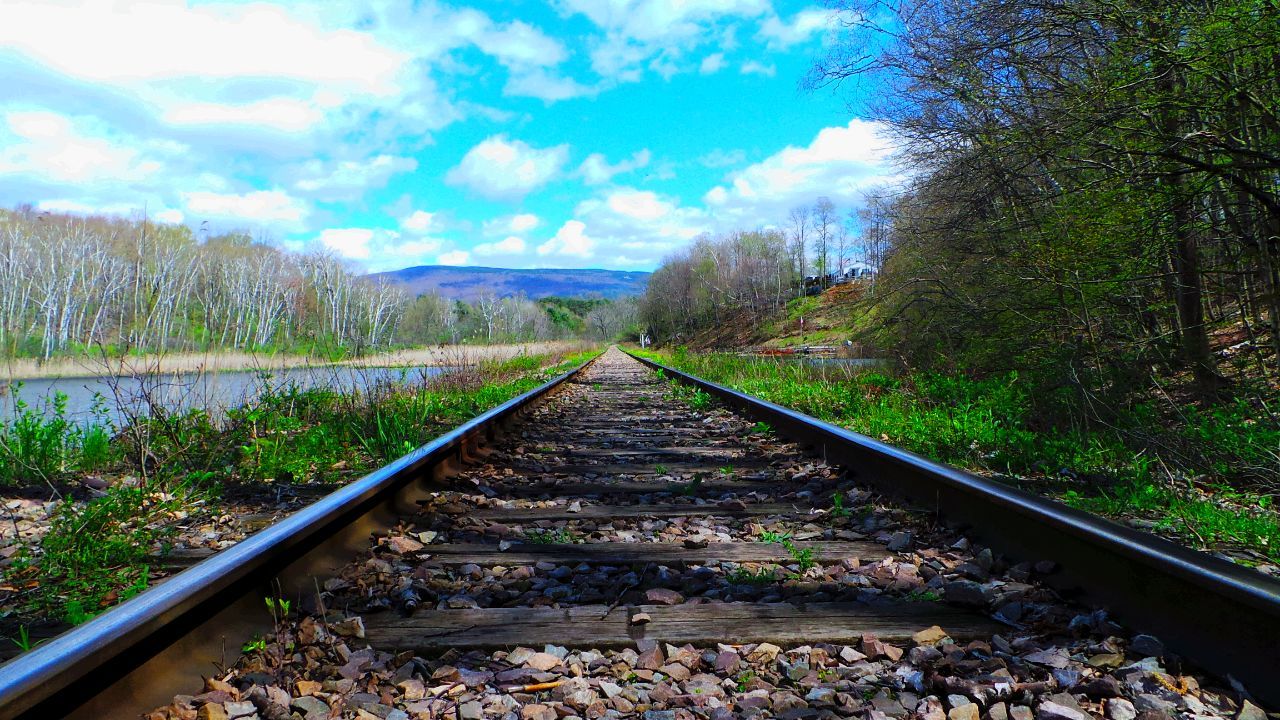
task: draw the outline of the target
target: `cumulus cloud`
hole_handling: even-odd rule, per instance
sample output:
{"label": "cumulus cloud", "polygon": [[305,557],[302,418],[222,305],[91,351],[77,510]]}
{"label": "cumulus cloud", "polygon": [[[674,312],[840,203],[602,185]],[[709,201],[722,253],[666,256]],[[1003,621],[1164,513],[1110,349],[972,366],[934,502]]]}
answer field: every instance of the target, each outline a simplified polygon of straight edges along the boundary
{"label": "cumulus cloud", "polygon": [[368,259],[370,255],[370,245],[374,237],[374,230],[365,228],[337,228],[335,229],[327,229],[321,232],[318,239],[323,246],[346,258],[358,260]]}
{"label": "cumulus cloud", "polygon": [[3,115],[7,131],[0,130],[0,173],[35,175],[42,180],[83,186],[103,182],[142,181],[157,176],[164,167],[161,157],[172,153],[163,147],[137,148],[135,139],[115,136],[98,127],[48,111],[14,111]]}
{"label": "cumulus cloud", "polygon": [[530,213],[521,213],[485,221],[483,225],[483,234],[489,237],[499,237],[525,233],[539,227],[543,222],[537,215]]}
{"label": "cumulus cloud", "polygon": [[181,196],[189,214],[200,218],[267,223],[299,224],[310,211],[304,202],[280,190],[265,190],[242,193],[223,193],[207,191],[183,192]]}
{"label": "cumulus cloud", "polygon": [[775,66],[771,64],[766,64],[753,60],[749,60],[740,67],[740,73],[744,75],[759,75],[769,77],[775,76],[777,71]]}
{"label": "cumulus cloud", "polygon": [[588,156],[579,167],[576,173],[586,185],[596,185],[606,183],[617,175],[631,172],[647,166],[652,158],[649,150],[643,149],[633,154],[630,158],[611,165],[602,153],[594,153]]}
{"label": "cumulus cloud", "polygon": [[467,251],[459,250],[454,250],[438,255],[436,259],[436,264],[440,265],[457,266],[467,265],[470,260],[470,255]]}
{"label": "cumulus cloud", "polygon": [[756,37],[765,41],[768,48],[775,51],[782,51],[794,45],[802,43],[830,28],[835,20],[835,14],[831,11],[817,6],[796,12],[788,21],[776,16],[768,17],[762,22]]}
{"label": "cumulus cloud", "polygon": [[405,230],[418,233],[422,233],[430,231],[438,225],[438,214],[421,210],[417,210],[401,221],[401,227]]}
{"label": "cumulus cloud", "polygon": [[504,95],[511,97],[531,97],[549,103],[580,97],[593,96],[599,92],[599,87],[581,83],[571,78],[553,73],[541,68],[530,69],[512,72],[504,89]]}
{"label": "cumulus cloud", "polygon": [[523,254],[527,249],[527,245],[524,239],[518,236],[510,236],[500,241],[493,243],[484,243],[474,246],[472,250],[475,255],[487,257],[496,256],[509,256]]}
{"label": "cumulus cloud", "polygon": [[740,164],[745,161],[746,155],[744,151],[740,149],[726,151],[719,148],[716,148],[698,158],[698,162],[708,168],[715,168],[726,167]]}
{"label": "cumulus cloud", "polygon": [[730,174],[726,184],[716,186],[706,193],[703,199],[709,210],[719,216],[748,224],[776,222],[794,205],[812,203],[817,197],[826,196],[838,204],[849,206],[860,204],[865,190],[896,182],[901,179],[892,163],[893,146],[884,125],[854,118],[845,126],[825,128],[805,147],[789,146],[762,161]]}
{"label": "cumulus cloud", "polygon": [[515,201],[546,184],[556,177],[568,158],[569,148],[567,144],[539,149],[519,140],[510,140],[504,133],[486,139],[469,150],[458,165],[451,169],[445,176],[446,183],[467,188],[475,194],[489,199]]}
{"label": "cumulus cloud", "polygon": [[700,74],[707,75],[713,74],[724,68],[726,64],[724,53],[714,53],[705,57],[701,62],[699,68]]}
{"label": "cumulus cloud", "polygon": [[329,201],[358,198],[367,191],[385,186],[393,175],[414,171],[419,164],[412,158],[381,154],[374,157],[358,161],[327,162],[316,160],[306,162],[299,173],[303,176],[295,182],[294,188],[303,193]]}
{"label": "cumulus cloud", "polygon": [[[640,79],[646,66],[667,78],[682,69],[680,59],[702,45],[716,40],[716,26],[730,21],[760,17],[771,10],[768,0],[560,0],[558,6],[564,15],[582,14],[603,31],[603,36],[596,41],[590,53],[592,67],[598,74],[615,82],[633,82]],[[702,69],[700,63],[692,68]]]}
{"label": "cumulus cloud", "polygon": [[585,234],[586,225],[578,220],[569,220],[563,224],[554,236],[537,247],[537,255],[546,256],[589,258],[593,256],[596,242]]}

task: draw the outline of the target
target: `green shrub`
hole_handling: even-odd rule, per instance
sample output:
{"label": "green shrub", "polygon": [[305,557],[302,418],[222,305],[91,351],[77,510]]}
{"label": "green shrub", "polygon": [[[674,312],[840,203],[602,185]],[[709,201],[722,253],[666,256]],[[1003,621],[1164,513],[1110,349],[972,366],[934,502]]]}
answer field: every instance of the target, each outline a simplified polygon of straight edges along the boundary
{"label": "green shrub", "polygon": [[161,542],[174,532],[170,524],[174,513],[183,506],[183,500],[153,488],[137,487],[111,487],[105,496],[82,503],[64,501],[53,511],[49,529],[35,552],[28,550],[10,572],[37,583],[32,604],[37,611],[75,623],[88,619],[102,610],[147,588],[148,576],[148,558],[161,549]]}

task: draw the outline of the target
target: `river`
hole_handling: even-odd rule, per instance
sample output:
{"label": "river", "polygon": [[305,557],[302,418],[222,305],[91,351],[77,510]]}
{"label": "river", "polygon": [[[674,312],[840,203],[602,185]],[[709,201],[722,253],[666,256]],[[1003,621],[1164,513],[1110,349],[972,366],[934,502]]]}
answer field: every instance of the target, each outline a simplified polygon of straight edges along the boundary
{"label": "river", "polygon": [[167,374],[122,378],[117,381],[107,377],[69,377],[16,380],[0,396],[0,418],[9,422],[13,416],[15,399],[19,398],[29,406],[51,412],[54,394],[59,392],[66,395],[66,417],[81,422],[93,419],[95,405],[100,405],[110,421],[119,426],[122,420],[149,405],[148,400],[169,410],[201,408],[220,414],[259,396],[265,388],[284,388],[294,384],[301,388],[327,387],[344,392],[364,389],[380,383],[412,383],[447,371],[442,367],[421,367],[403,368],[331,366],[314,368],[304,367],[272,370],[269,374],[252,371],[226,371],[202,373]]}

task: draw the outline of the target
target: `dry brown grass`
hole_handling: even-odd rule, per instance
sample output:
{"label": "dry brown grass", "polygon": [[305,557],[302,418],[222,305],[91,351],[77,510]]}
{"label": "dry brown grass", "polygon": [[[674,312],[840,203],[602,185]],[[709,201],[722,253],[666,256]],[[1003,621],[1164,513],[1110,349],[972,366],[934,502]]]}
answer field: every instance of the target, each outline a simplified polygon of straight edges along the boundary
{"label": "dry brown grass", "polygon": [[565,341],[540,342],[483,346],[447,345],[407,349],[368,356],[352,360],[332,363],[301,355],[274,355],[236,352],[174,353],[121,358],[109,358],[86,356],[75,358],[61,358],[42,363],[31,359],[0,359],[0,378],[8,380],[57,377],[93,377],[105,375],[128,375],[164,372],[171,373],[199,373],[229,371],[274,370],[298,367],[344,366],[369,367],[455,366],[470,365],[489,360],[504,360],[522,354],[537,354],[574,351],[581,343]]}

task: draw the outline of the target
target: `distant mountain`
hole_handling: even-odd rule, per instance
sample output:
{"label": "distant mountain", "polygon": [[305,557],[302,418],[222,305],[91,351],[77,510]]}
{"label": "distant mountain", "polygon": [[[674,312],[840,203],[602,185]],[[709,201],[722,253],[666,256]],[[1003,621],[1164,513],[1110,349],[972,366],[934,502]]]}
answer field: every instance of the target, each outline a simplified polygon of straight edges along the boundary
{"label": "distant mountain", "polygon": [[435,265],[412,267],[374,274],[369,277],[401,284],[414,296],[434,291],[445,297],[470,301],[489,293],[502,297],[523,294],[531,299],[549,296],[580,297],[596,294],[608,298],[643,294],[651,273],[594,269],[512,269]]}

